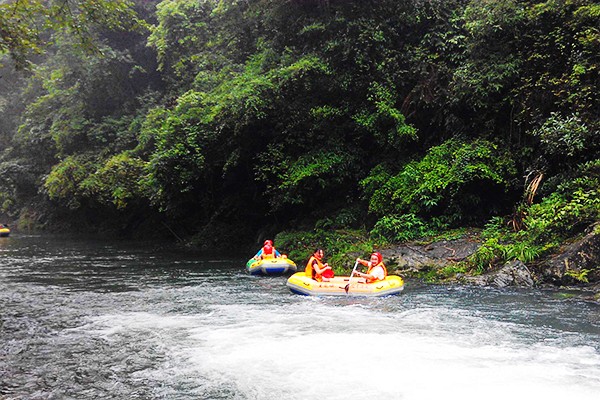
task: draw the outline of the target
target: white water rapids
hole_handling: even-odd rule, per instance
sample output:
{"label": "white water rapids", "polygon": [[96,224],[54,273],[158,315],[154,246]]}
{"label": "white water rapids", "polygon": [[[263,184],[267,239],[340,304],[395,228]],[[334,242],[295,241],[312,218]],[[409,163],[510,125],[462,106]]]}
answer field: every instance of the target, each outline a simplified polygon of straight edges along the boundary
{"label": "white water rapids", "polygon": [[408,399],[493,399],[597,400],[600,392],[600,307],[595,304],[558,298],[554,292],[537,291],[495,290],[465,287],[430,286],[409,281],[402,295],[378,299],[305,297],[289,293],[283,277],[252,277],[244,272],[244,260],[209,259],[151,245],[107,243],[83,240],[68,242],[31,237],[13,238],[0,244],[0,310],[0,399]]}

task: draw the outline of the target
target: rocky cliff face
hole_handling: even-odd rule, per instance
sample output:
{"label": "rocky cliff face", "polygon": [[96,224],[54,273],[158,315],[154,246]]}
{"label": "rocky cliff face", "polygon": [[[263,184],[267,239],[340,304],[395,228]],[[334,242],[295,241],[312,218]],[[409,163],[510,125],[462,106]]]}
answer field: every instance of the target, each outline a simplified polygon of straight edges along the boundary
{"label": "rocky cliff face", "polygon": [[[457,274],[451,281],[486,286],[504,287],[511,286],[523,287],[544,286],[579,288],[587,293],[583,296],[600,302],[600,222],[587,229],[583,237],[562,247],[558,253],[529,265],[516,261],[511,261],[490,272],[476,276]],[[381,251],[391,271],[408,276],[417,276],[427,271],[445,268],[464,260],[477,251],[480,245],[478,234],[471,234],[466,237],[455,240],[445,240],[424,245],[409,243],[388,248]]]}
{"label": "rocky cliff face", "polygon": [[545,260],[542,260],[535,268],[539,281],[560,286],[590,284],[596,284],[600,283],[600,224],[595,224],[586,231],[584,237],[568,245],[563,247],[559,253]]}
{"label": "rocky cliff face", "polygon": [[473,233],[464,238],[453,240],[444,240],[424,245],[408,243],[381,250],[385,260],[392,266],[400,271],[408,274],[415,273],[417,274],[425,270],[434,269],[440,269],[457,263],[465,260],[471,255],[476,252],[480,245],[478,234]]}

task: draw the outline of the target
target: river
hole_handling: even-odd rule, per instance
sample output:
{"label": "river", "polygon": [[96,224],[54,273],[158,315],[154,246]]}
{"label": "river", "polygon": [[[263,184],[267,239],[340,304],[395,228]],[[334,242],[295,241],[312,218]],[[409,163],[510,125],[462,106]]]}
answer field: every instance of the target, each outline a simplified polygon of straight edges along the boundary
{"label": "river", "polygon": [[205,257],[161,243],[17,235],[0,239],[0,399],[415,399],[492,399],[597,400],[600,392],[600,308],[597,304],[562,299],[554,291],[487,289],[459,286],[438,286],[409,281],[402,295],[384,298],[316,298],[290,294],[283,277],[256,277],[245,274],[245,259],[232,257]]}

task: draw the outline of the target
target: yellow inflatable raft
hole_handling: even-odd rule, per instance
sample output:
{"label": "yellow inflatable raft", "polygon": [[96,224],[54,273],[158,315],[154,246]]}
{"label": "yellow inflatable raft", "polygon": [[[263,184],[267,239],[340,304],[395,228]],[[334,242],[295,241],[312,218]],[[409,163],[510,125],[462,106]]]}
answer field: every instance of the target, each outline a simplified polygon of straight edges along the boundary
{"label": "yellow inflatable raft", "polygon": [[7,226],[0,224],[0,237],[8,237],[10,234],[10,230]]}
{"label": "yellow inflatable raft", "polygon": [[295,263],[290,259],[282,257],[276,258],[268,258],[260,260],[251,259],[247,261],[246,267],[249,273],[253,275],[278,275],[296,272],[297,268]]}
{"label": "yellow inflatable raft", "polygon": [[[292,275],[287,281],[287,285],[293,293],[304,295],[321,296],[372,296],[372,297],[393,295],[398,294],[404,289],[404,281],[399,276],[393,275],[387,276],[385,280],[372,283],[365,283],[363,278],[354,277],[342,276],[332,278],[327,282],[318,282],[309,277],[303,272],[299,272]],[[348,290],[346,292],[346,286],[348,286]]]}

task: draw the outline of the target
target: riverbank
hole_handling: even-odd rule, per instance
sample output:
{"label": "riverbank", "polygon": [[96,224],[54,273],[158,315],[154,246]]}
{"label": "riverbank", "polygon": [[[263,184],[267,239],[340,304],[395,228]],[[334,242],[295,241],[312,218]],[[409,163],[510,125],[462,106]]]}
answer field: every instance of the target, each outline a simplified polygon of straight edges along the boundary
{"label": "riverbank", "polygon": [[558,247],[557,251],[544,255],[532,262],[526,263],[519,260],[512,260],[499,265],[490,264],[483,270],[478,270],[469,262],[481,247],[483,241],[479,230],[470,230],[458,238],[424,242],[412,242],[389,246],[380,249],[390,271],[405,277],[422,279],[431,283],[443,283],[447,284],[460,283],[488,287],[540,287],[556,289],[564,293],[565,298],[573,297],[600,302],[600,234],[597,223],[587,229],[582,236],[571,240]]}
{"label": "riverbank", "polygon": [[[531,260],[524,260],[517,257],[492,260],[481,267],[474,261],[486,243],[485,233],[478,229],[464,229],[446,233],[436,238],[424,239],[388,245],[382,245],[370,238],[369,233],[362,230],[326,230],[283,232],[275,236],[277,247],[287,253],[295,260],[306,260],[316,246],[325,248],[330,264],[338,266],[336,274],[347,273],[352,264],[348,262],[358,256],[364,257],[373,249],[378,249],[382,254],[390,272],[411,279],[416,279],[435,284],[466,284],[484,287],[522,287],[526,288],[541,287],[560,291],[565,298],[573,297],[600,302],[600,222],[591,225],[578,236],[565,241],[551,251]],[[177,245],[205,253],[207,248],[215,251],[219,249],[218,243],[224,243],[217,234],[209,241],[194,237],[178,238]],[[260,245],[244,242],[238,238],[240,244],[233,244],[234,241],[226,241],[231,247],[229,253],[242,254],[251,253]],[[162,233],[173,240],[168,231]]]}

